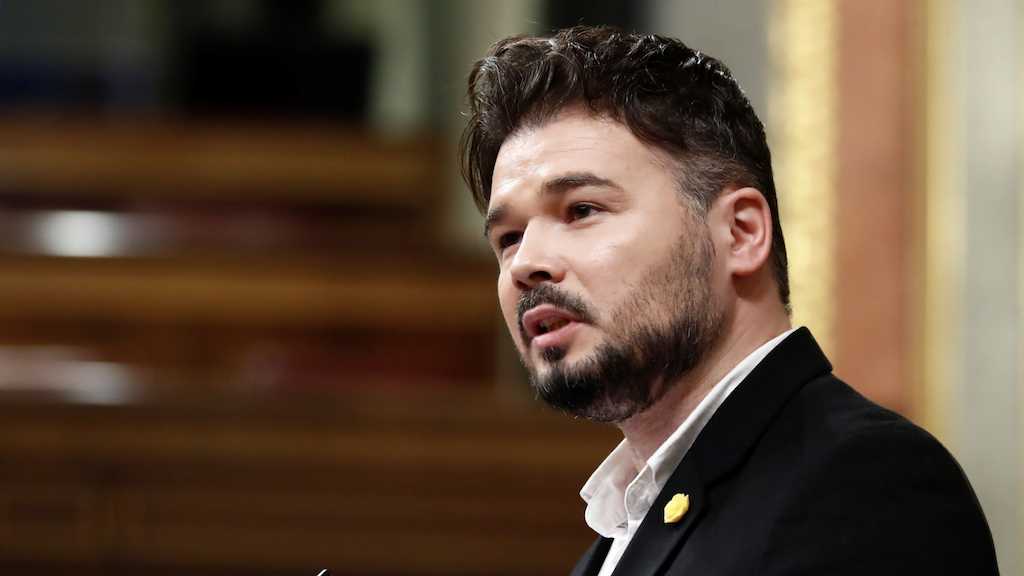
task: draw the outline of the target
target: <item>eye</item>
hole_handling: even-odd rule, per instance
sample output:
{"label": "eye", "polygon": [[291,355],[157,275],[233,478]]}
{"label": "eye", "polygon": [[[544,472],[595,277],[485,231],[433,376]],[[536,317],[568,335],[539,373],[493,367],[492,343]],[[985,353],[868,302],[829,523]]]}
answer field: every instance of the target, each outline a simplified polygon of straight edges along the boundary
{"label": "eye", "polygon": [[587,203],[577,203],[571,205],[568,210],[568,220],[573,221],[585,218],[597,213],[599,209],[594,205]]}
{"label": "eye", "polygon": [[498,237],[497,244],[499,249],[503,250],[519,242],[522,235],[520,232],[507,232]]}

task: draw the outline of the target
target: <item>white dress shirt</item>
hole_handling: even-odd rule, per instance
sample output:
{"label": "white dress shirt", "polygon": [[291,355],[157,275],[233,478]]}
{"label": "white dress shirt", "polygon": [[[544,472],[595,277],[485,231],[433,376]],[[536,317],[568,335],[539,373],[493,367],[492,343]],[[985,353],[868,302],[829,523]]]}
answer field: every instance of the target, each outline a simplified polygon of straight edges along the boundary
{"label": "white dress shirt", "polygon": [[585,518],[588,525],[601,536],[614,539],[598,576],[611,575],[654,501],[705,425],[728,396],[771,350],[796,329],[791,329],[763,344],[739,363],[721,380],[715,385],[687,418],[659,447],[639,471],[631,458],[631,449],[627,440],[623,440],[600,465],[585,484],[580,493],[586,504]]}

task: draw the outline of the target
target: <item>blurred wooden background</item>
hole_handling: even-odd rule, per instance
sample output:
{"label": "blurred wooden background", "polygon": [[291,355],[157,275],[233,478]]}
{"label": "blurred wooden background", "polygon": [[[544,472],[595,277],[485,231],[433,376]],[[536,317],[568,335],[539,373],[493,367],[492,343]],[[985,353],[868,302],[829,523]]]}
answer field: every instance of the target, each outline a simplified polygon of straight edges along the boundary
{"label": "blurred wooden background", "polygon": [[[338,574],[562,574],[591,540],[576,491],[616,439],[613,431],[567,420],[493,391],[497,332],[492,263],[478,256],[445,252],[436,236],[437,142],[419,140],[382,142],[369,135],[296,124],[271,128],[243,123],[221,126],[64,119],[57,128],[45,119],[19,117],[0,122],[0,182],[8,191],[6,217],[17,241],[0,250],[0,343],[8,368],[0,378],[7,391],[0,408],[6,432],[0,436],[0,570],[42,574],[311,574],[320,566]],[[31,232],[37,216],[55,210],[104,215],[115,230],[139,223],[141,240],[93,256],[50,254]],[[258,216],[249,236],[229,234],[233,226],[244,230],[253,212]]]}
{"label": "blurred wooden background", "polygon": [[584,423],[496,406],[492,400],[452,392],[324,399],[318,402],[180,403],[126,407],[5,404],[1,408],[5,431],[0,440],[0,571],[10,574],[171,574],[216,575],[311,574],[323,566],[338,574],[564,574],[592,538],[580,519],[583,506],[577,495],[580,479],[608,449],[608,438]]}

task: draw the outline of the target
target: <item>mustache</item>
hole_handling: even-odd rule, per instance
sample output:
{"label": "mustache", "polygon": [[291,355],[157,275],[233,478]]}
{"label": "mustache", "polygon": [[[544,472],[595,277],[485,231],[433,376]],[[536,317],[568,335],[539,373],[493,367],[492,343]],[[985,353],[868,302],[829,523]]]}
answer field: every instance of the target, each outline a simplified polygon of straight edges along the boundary
{"label": "mustache", "polygon": [[520,332],[523,336],[524,340],[528,340],[523,322],[523,315],[531,309],[542,304],[549,304],[566,311],[584,322],[593,323],[594,317],[591,308],[579,297],[557,288],[551,284],[543,283],[535,288],[525,291],[521,295],[517,304],[517,319]]}

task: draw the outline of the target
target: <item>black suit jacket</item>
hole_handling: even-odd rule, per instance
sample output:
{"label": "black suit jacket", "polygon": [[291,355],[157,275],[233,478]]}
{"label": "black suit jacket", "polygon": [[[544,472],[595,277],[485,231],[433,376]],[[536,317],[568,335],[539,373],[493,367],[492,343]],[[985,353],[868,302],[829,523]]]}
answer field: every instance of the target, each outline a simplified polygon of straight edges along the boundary
{"label": "black suit jacket", "polygon": [[[895,413],[877,406],[831,375],[831,366],[807,329],[800,329],[781,342],[731,394],[712,417],[653,504],[614,572],[615,576],[653,575],[714,576],[929,574],[988,575],[998,573],[991,534],[972,489],[955,460],[934,438]],[[612,540],[600,537],[577,563],[572,576],[597,575]],[[669,524],[663,522],[663,507],[677,493],[689,494],[690,509],[679,523]]]}

